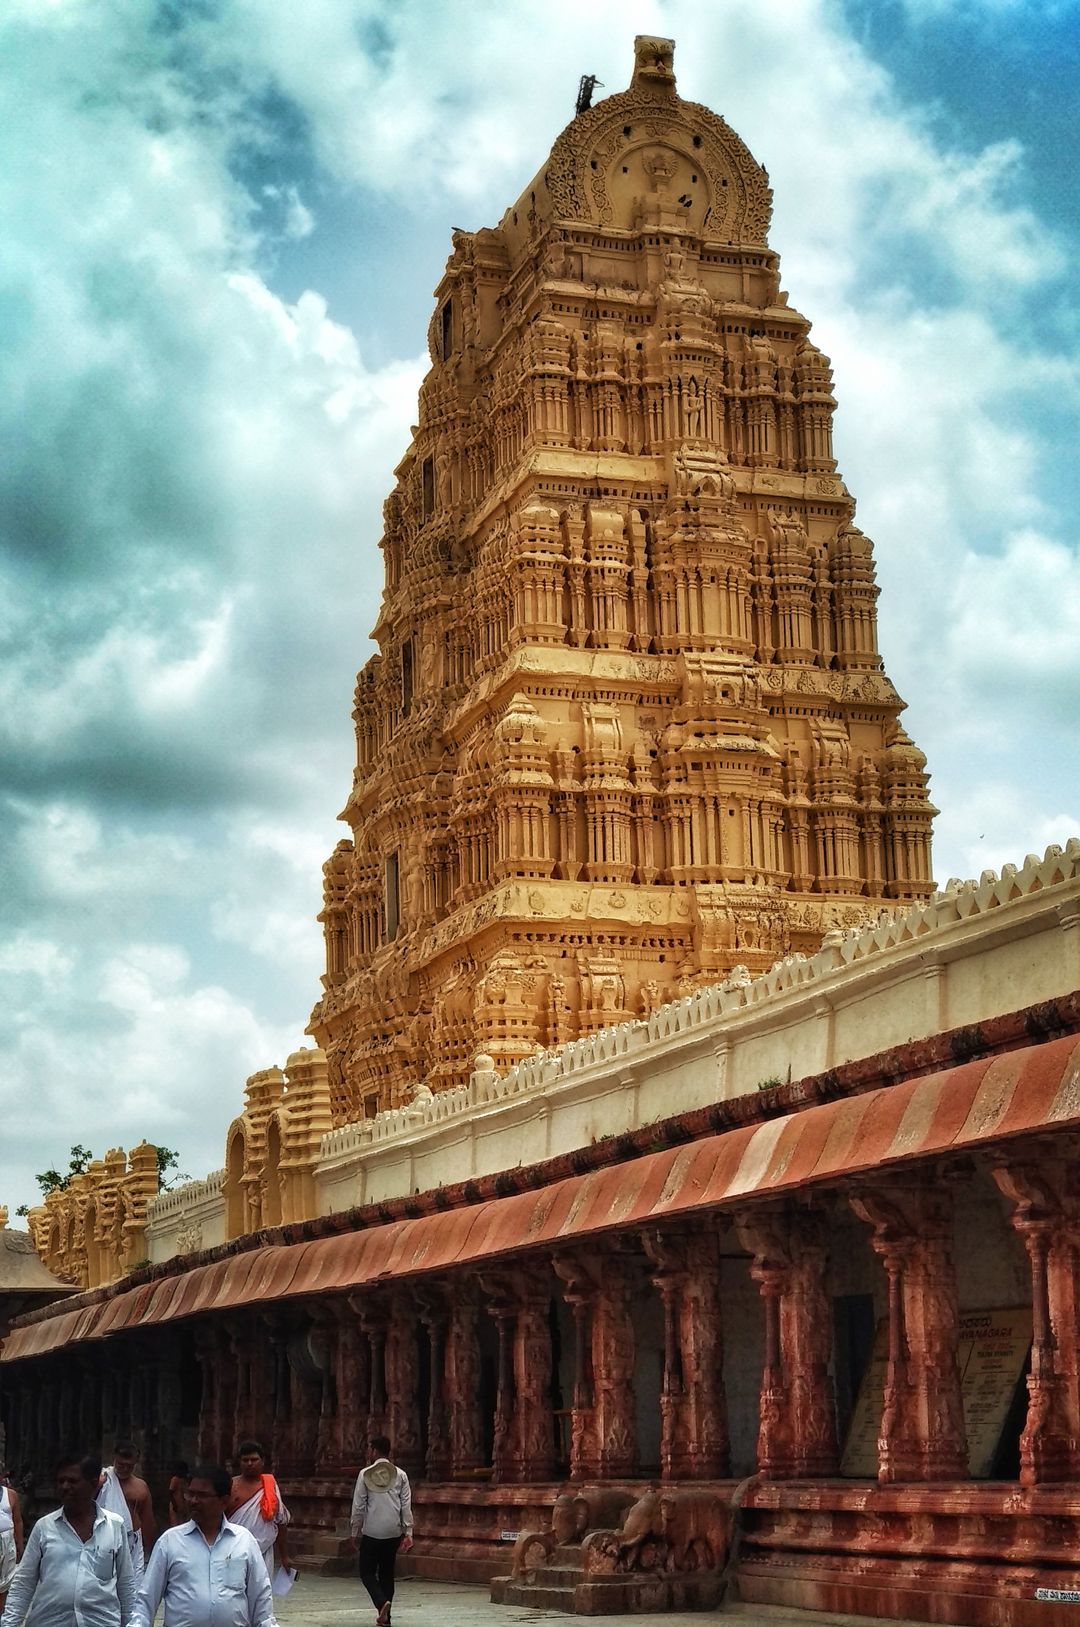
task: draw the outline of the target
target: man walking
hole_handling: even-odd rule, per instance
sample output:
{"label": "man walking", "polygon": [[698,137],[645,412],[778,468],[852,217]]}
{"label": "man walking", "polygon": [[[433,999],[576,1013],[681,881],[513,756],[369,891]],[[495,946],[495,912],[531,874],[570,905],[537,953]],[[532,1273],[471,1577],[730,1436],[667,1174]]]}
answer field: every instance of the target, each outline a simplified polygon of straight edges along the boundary
{"label": "man walking", "polygon": [[100,1508],[95,1498],[102,1467],[99,1459],[66,1457],[57,1464],[56,1483],[62,1507],[38,1520],[26,1544],[24,1554],[10,1585],[0,1627],[66,1627],[125,1627],[134,1618],[135,1590],[130,1551],[124,1526],[118,1516]]}
{"label": "man walking", "polygon": [[360,1578],[376,1609],[378,1627],[386,1627],[391,1621],[395,1563],[397,1551],[407,1552],[413,1546],[413,1528],[410,1485],[407,1474],[389,1460],[390,1442],[386,1436],[374,1436],[369,1444],[375,1460],[361,1471],[356,1482],[351,1509],[350,1527],[354,1541],[358,1543]]}
{"label": "man walking", "polygon": [[114,1450],[114,1464],[104,1470],[97,1500],[101,1507],[119,1516],[125,1523],[136,1582],[141,1579],[147,1555],[154,1542],[156,1527],[150,1490],[146,1482],[134,1473],[138,1450],[131,1441],[119,1441]]}
{"label": "man walking", "polygon": [[241,1442],[238,1449],[239,1475],[233,1478],[226,1515],[229,1521],[250,1531],[258,1544],[271,1579],[275,1571],[274,1556],[276,1547],[278,1564],[289,1570],[285,1533],[290,1517],[275,1477],[266,1471],[264,1447],[252,1440]]}
{"label": "man walking", "polygon": [[258,1545],[250,1532],[226,1520],[223,1513],[230,1494],[231,1478],[220,1465],[199,1465],[193,1470],[186,1495],[193,1518],[164,1532],[153,1549],[134,1608],[133,1627],[150,1627],[163,1600],[165,1627],[276,1627],[270,1579]]}

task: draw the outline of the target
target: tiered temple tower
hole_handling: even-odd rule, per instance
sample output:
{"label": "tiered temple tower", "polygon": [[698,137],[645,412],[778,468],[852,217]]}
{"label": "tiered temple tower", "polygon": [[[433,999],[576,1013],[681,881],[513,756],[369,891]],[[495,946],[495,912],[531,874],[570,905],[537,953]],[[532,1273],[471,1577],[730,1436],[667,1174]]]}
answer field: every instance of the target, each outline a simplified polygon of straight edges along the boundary
{"label": "tiered temple tower", "polygon": [[384,510],[385,585],[373,656],[356,685],[357,771],[343,818],[352,830],[325,866],[326,979],[310,1029],[328,1053],[336,1123],[406,1101],[418,1083],[437,1090],[463,1083],[479,1051],[503,1067],[532,1052],[644,1013],[676,993],[817,945],[826,929],[932,891],[926,761],[897,722],[903,705],[878,656],[873,555],[831,454],[831,367],[779,287],[779,260],[766,243],[771,201],[766,174],[721,117],[676,95],[671,41],[639,38],[632,87],[576,115],[544,166],[496,228],[455,233],[428,338],[433,363],[420,391],[419,424]]}

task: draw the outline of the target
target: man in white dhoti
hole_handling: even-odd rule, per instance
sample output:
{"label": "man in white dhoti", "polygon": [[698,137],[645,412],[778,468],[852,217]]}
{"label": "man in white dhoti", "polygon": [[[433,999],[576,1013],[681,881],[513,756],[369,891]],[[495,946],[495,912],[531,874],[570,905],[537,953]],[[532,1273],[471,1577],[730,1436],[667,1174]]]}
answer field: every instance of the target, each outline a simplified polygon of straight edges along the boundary
{"label": "man in white dhoti", "polygon": [[265,1451],[257,1441],[248,1440],[241,1443],[238,1449],[239,1474],[233,1479],[226,1517],[230,1523],[241,1526],[251,1532],[258,1544],[271,1579],[278,1564],[288,1571],[290,1566],[286,1547],[285,1530],[291,1519],[275,1477],[266,1471]]}
{"label": "man in white dhoti", "polygon": [[137,1452],[132,1442],[122,1441],[115,1446],[113,1465],[104,1469],[97,1497],[99,1507],[118,1515],[124,1523],[137,1586],[143,1572],[146,1555],[152,1547],[156,1531],[150,1490],[146,1482],[134,1474]]}

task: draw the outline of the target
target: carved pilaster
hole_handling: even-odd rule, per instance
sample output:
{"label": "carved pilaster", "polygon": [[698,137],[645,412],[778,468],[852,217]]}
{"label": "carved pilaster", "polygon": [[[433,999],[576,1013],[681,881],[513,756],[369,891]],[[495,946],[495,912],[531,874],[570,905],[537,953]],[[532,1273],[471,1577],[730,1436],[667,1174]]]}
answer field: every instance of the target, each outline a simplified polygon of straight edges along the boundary
{"label": "carved pilaster", "polygon": [[401,1292],[392,1298],[385,1346],[388,1430],[396,1463],[412,1474],[423,1469],[419,1410],[418,1381],[417,1315],[410,1296]]}
{"label": "carved pilaster", "polygon": [[889,1344],[882,1420],[879,1437],[879,1477],[881,1481],[962,1479],[967,1473],[967,1453],[958,1358],[958,1304],[951,1243],[952,1201],[948,1188],[928,1182],[924,1185],[891,1186],[883,1191],[862,1192],[851,1199],[855,1212],[872,1227],[871,1242],[887,1273],[889,1296]]}
{"label": "carved pilaster", "polygon": [[735,1217],[738,1236],[751,1255],[751,1272],[762,1294],[765,1323],[765,1354],[762,1381],[758,1451],[758,1470],[769,1478],[812,1478],[836,1473],[837,1459],[834,1404],[829,1374],[831,1343],[831,1312],[825,1289],[826,1249],[821,1218],[789,1207],[757,1211]]}
{"label": "carved pilaster", "polygon": [[481,1371],[479,1337],[479,1311],[476,1283],[456,1285],[452,1298],[447,1340],[447,1392],[452,1472],[457,1476],[468,1474],[484,1465],[483,1424],[480,1401]]}
{"label": "carved pilaster", "polygon": [[[557,1272],[567,1286],[566,1297],[576,1321],[578,1343],[571,1445],[571,1478],[618,1478],[632,1474],[636,1466],[636,1438],[633,1378],[635,1346],[631,1307],[632,1281],[628,1262],[616,1253],[579,1258],[563,1257],[553,1261]],[[587,1310],[589,1334],[586,1347],[583,1335]],[[584,1387],[589,1373],[589,1392]]]}
{"label": "carved pilaster", "polygon": [[1077,1211],[1055,1146],[1025,1147],[1023,1156],[1002,1155],[992,1166],[993,1178],[1012,1206],[1011,1221],[1025,1245],[1031,1273],[1033,1342],[1028,1382],[1029,1406],[1020,1444],[1020,1481],[1027,1485],[1073,1480],[1080,1471],[1080,1403],[1077,1374]]}
{"label": "carved pilaster", "polygon": [[723,1375],[723,1339],[719,1287],[719,1267],[715,1239],[673,1230],[657,1230],[642,1237],[648,1256],[657,1269],[652,1279],[662,1298],[664,1315],[664,1366],[661,1389],[661,1470],[664,1479],[711,1478],[727,1474],[729,1467],[729,1447]]}
{"label": "carved pilaster", "polygon": [[452,1455],[447,1408],[448,1305],[444,1293],[433,1287],[423,1287],[415,1291],[421,1319],[428,1341],[430,1373],[425,1464],[426,1476],[433,1481],[446,1479],[451,1469]]}

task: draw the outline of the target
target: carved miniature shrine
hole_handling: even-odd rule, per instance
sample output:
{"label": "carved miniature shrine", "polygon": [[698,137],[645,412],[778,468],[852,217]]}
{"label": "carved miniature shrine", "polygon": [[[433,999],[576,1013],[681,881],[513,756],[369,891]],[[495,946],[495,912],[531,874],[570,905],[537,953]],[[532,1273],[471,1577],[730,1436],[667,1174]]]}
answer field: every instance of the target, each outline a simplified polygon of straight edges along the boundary
{"label": "carved miniature shrine", "polygon": [[385,508],[385,586],[373,656],[356,684],[356,776],[343,816],[353,830],[325,866],[326,989],[310,1027],[328,1057],[335,1124],[402,1103],[420,1081],[433,1090],[464,1084],[478,1052],[503,1069],[527,1055],[641,1014],[742,964],[754,973],[793,950],[814,950],[825,930],[931,892],[926,761],[897,723],[903,706],[878,656],[873,557],[831,453],[831,368],[780,289],[778,256],[767,245],[771,197],[763,169],[719,116],[676,95],[670,41],[640,40],[632,88],[578,115],[558,139],[547,162],[495,229],[456,233],[428,336],[433,365],[420,391],[419,424]]}

